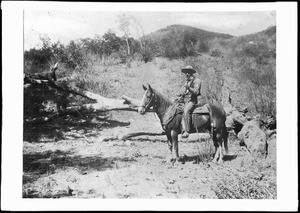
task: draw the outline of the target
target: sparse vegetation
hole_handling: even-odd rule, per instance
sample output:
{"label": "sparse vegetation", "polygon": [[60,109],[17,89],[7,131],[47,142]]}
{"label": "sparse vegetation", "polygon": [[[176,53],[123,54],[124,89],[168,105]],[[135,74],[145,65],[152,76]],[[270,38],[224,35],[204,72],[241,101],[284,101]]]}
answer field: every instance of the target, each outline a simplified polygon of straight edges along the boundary
{"label": "sparse vegetation", "polygon": [[[260,180],[260,177],[255,178],[251,177],[252,176],[242,177],[238,175],[234,175],[236,176],[234,178],[230,178],[230,180],[226,179],[221,180],[214,189],[219,199],[276,199],[277,197],[277,191],[276,182],[272,181],[272,182]],[[261,176],[262,179],[264,177],[262,176]]]}
{"label": "sparse vegetation", "polygon": [[241,161],[241,165],[239,169],[240,173],[231,174],[219,180],[216,185],[212,187],[216,194],[219,199],[277,199],[277,186],[276,179],[268,177],[268,168],[275,166],[269,163],[265,164],[262,162],[258,162],[248,160],[250,159]]}
{"label": "sparse vegetation", "polygon": [[[46,86],[24,86],[24,140],[26,141],[24,153],[23,197],[41,197],[46,198],[74,196],[79,197],[98,197],[105,198],[151,196],[185,197],[187,192],[191,192],[191,197],[199,197],[199,190],[208,198],[231,199],[277,199],[276,173],[276,161],[263,167],[248,160],[236,141],[231,141],[229,150],[239,154],[226,160],[223,168],[232,167],[227,174],[220,173],[219,167],[209,164],[213,151],[212,141],[205,141],[195,150],[188,141],[183,143],[182,155],[193,156],[186,159],[186,164],[196,159],[198,164],[186,166],[181,165],[171,171],[167,163],[162,163],[168,150],[163,149],[166,144],[157,139],[140,143],[130,142],[130,146],[125,142],[112,140],[108,143],[98,143],[100,137],[111,133],[105,129],[113,128],[118,132],[127,131],[129,126],[134,129],[145,128],[146,130],[157,127],[152,114],[142,118],[132,114],[122,114],[124,122],[112,120],[100,121],[95,118],[81,115],[73,116],[62,116],[54,120],[37,125],[26,122],[27,117],[40,116],[46,113],[50,114],[57,111],[55,104],[66,98],[70,104],[84,104],[87,100],[71,95],[67,97],[57,91]],[[48,72],[51,64],[59,62],[57,77],[62,78],[77,87],[110,98],[119,98],[124,94],[140,99],[143,92],[141,84],[149,83],[167,97],[171,99],[177,95],[184,80],[179,68],[188,65],[193,66],[202,82],[201,100],[223,106],[229,96],[225,91],[231,94],[232,104],[237,107],[248,107],[250,116],[260,113],[264,116],[276,116],[276,26],[259,33],[241,37],[233,37],[228,35],[212,33],[181,25],[174,25],[136,40],[128,35],[119,38],[112,30],[101,36],[97,35],[93,38],[85,38],[65,44],[58,42],[51,42],[49,38],[40,38],[43,44],[40,49],[31,49],[24,52],[24,70],[25,74],[31,74]],[[149,190],[156,194],[131,194],[127,191],[115,192],[115,183],[122,190],[126,184],[126,190],[144,188],[140,184],[148,183],[163,173],[163,182],[156,188],[149,184]],[[54,151],[59,145],[73,152],[60,153]],[[87,187],[78,187],[75,181],[82,182],[84,178]],[[124,170],[134,164],[139,170]],[[95,187],[92,183],[99,181],[97,174],[103,182]],[[113,173],[114,168],[121,172],[117,178]],[[202,191],[207,186],[214,195]],[[156,143],[155,151],[147,148]],[[41,142],[39,152],[37,148],[36,141]],[[143,118],[153,121],[150,126]],[[184,183],[188,180],[191,184],[191,188]],[[142,166],[135,161],[142,159]],[[116,111],[115,116],[121,116]],[[74,174],[75,180],[70,177]],[[176,181],[181,184],[179,188]],[[132,180],[138,179],[139,183]],[[150,157],[153,162],[149,163]]]}

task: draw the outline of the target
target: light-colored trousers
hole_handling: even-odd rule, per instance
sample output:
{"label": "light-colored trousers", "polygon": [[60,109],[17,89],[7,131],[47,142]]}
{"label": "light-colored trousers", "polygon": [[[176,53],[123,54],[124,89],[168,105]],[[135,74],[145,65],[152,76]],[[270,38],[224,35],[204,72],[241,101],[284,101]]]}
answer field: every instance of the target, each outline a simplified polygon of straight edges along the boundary
{"label": "light-colored trousers", "polygon": [[183,114],[182,122],[183,132],[185,131],[190,132],[190,128],[192,112],[195,106],[195,103],[191,102],[189,102],[185,104]]}

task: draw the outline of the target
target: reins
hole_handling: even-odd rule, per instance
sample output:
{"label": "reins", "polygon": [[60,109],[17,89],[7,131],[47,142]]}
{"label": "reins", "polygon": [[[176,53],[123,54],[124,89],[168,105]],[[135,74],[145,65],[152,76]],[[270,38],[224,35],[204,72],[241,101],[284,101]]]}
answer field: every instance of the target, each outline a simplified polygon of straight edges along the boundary
{"label": "reins", "polygon": [[[148,110],[149,106],[153,101],[154,100],[153,109],[154,107],[157,108],[157,97],[155,93],[153,93],[151,98],[150,101],[147,101],[149,102],[143,105],[141,105],[141,107],[147,110]],[[153,99],[155,98],[155,100]]]}

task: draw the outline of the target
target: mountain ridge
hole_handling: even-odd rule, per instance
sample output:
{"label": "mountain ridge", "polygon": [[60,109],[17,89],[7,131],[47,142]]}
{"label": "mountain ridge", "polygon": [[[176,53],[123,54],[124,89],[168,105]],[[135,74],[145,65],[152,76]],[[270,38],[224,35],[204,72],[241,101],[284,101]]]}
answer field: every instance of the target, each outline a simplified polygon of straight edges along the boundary
{"label": "mountain ridge", "polygon": [[229,34],[220,33],[216,32],[209,31],[187,25],[175,24],[168,26],[164,28],[159,29],[153,32],[146,35],[144,36],[147,38],[153,39],[155,40],[159,39],[159,40],[163,39],[168,36],[176,34],[180,36],[186,34],[191,34],[196,39],[210,40],[216,38],[229,38],[236,37]]}

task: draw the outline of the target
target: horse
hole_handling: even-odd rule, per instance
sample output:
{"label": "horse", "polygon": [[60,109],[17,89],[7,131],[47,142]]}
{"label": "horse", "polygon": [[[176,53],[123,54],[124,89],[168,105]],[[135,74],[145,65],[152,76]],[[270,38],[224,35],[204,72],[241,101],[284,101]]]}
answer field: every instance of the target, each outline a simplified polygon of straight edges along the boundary
{"label": "horse", "polygon": [[[170,162],[179,162],[180,160],[178,146],[178,136],[182,131],[181,119],[182,121],[182,113],[175,114],[171,121],[166,124],[162,124],[170,107],[174,107],[174,103],[173,103],[153,88],[148,84],[147,87],[142,85],[145,91],[139,107],[138,108],[138,112],[143,115],[151,109],[151,111],[156,113],[159,119],[166,134],[168,141],[168,145],[171,153],[170,158]],[[196,133],[208,131],[213,141],[215,149],[214,157],[212,161],[215,163],[223,163],[222,140],[227,155],[228,153],[228,149],[227,145],[228,139],[228,133],[226,129],[225,123],[226,119],[226,114],[223,108],[217,106],[212,104],[206,104],[208,109],[209,113],[201,114],[197,114],[193,113],[192,118],[191,133]],[[197,104],[194,111],[194,113],[197,108]],[[175,157],[174,157],[173,153],[175,153]]]}

